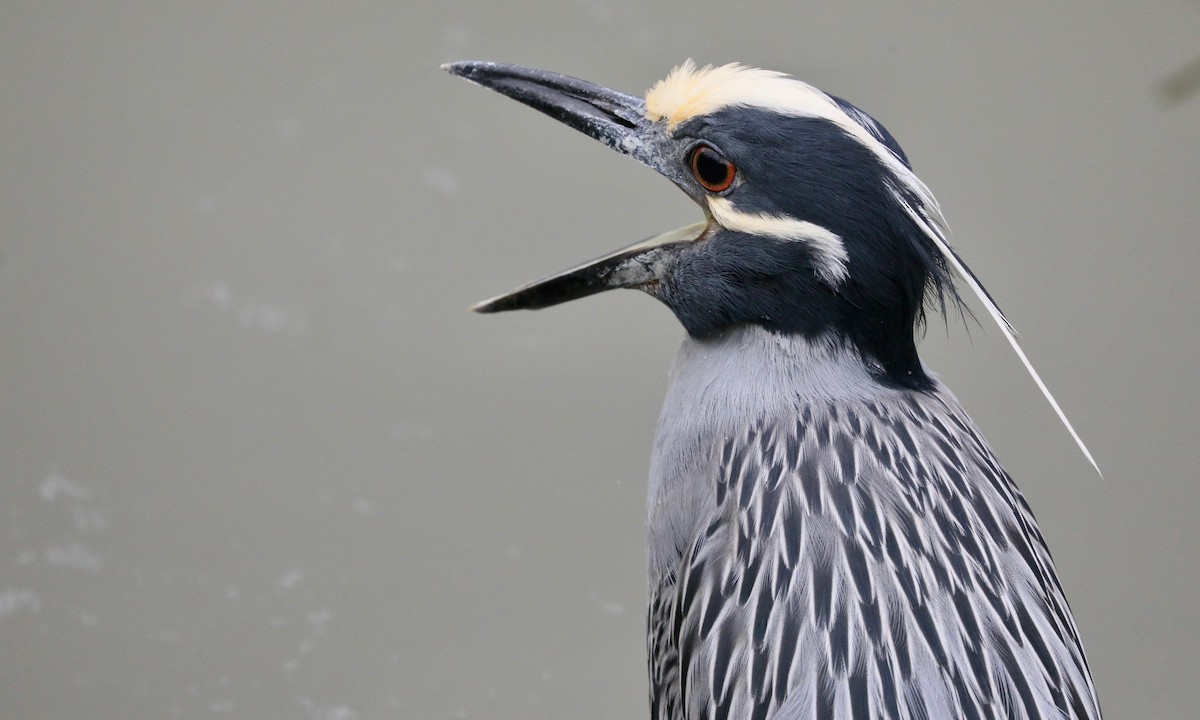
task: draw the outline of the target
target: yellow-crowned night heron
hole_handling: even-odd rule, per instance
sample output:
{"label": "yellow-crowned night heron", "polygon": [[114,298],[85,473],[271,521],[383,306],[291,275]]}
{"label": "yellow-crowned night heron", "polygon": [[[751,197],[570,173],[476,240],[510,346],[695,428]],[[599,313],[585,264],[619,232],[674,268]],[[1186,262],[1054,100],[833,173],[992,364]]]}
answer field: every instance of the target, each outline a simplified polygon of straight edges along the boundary
{"label": "yellow-crowned night heron", "polygon": [[636,287],[666,303],[687,330],[658,427],[649,485],[648,534],[650,713],[655,720],[845,718],[849,719],[1100,718],[1100,712],[1077,630],[1043,538],[1022,495],[954,396],[920,362],[913,337],[928,302],[958,304],[952,270],[979,296],[1066,425],[1070,426],[1019,348],[1003,315],[950,247],[937,203],[886,129],[855,106],[782,74],[734,65],[699,69],[686,62],[640,99],[563,75],[511,65],[467,61],[446,66],[450,72],[521,101],[648,165],[675,183],[704,210],[705,221],[658,236],[478,305],[479,312],[545,307],[612,288]]}

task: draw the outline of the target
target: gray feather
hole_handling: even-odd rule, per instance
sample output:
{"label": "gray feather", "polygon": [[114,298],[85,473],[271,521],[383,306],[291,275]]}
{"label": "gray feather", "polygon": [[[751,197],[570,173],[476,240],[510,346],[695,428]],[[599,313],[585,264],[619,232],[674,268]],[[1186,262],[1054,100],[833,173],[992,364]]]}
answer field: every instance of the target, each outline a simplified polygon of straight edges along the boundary
{"label": "gray feather", "polygon": [[651,473],[648,529],[651,600],[648,618],[652,715],[657,720],[713,718],[837,719],[1100,718],[1079,637],[1047,549],[1024,499],[951,393],[940,385],[928,393],[888,388],[876,382],[859,354],[839,344],[779,336],[757,328],[739,328],[706,340],[687,339],[677,359],[658,434]]}

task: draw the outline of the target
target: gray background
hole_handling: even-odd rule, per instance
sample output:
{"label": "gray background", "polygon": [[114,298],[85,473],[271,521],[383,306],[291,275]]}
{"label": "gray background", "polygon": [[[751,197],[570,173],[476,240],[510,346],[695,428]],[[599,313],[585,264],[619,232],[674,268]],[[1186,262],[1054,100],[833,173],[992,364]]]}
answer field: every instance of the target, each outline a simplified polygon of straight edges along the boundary
{"label": "gray background", "polygon": [[1200,96],[1189,93],[1200,71],[1200,4],[1181,0],[1073,3],[782,3],[773,9],[732,3],[560,2],[331,5],[154,3],[3,3],[0,19],[0,718],[645,718],[642,530],[645,475],[653,427],[680,329],[662,306],[632,291],[541,312],[482,317],[465,312],[472,302],[647,235],[700,219],[690,201],[655,174],[534,112],[439,72],[439,62],[471,58],[532,63],[638,93],[686,57],[784,69],[865,107],[897,135],[946,210],[956,244],[1023,332],[1025,346],[1106,471],[1096,478],[995,330],[932,324],[922,354],[957,391],[1027,493],[1048,538],[1083,632],[1107,718],[1195,717],[1200,485],[1197,481]]}

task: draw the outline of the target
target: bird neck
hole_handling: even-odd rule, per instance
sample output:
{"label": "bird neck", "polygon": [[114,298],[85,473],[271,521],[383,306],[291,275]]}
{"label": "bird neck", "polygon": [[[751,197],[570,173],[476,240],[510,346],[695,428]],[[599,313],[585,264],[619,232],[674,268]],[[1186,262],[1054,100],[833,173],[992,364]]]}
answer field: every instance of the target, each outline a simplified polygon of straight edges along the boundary
{"label": "bird neck", "polygon": [[834,331],[810,337],[804,334],[776,332],[759,325],[740,325],[716,332],[704,337],[687,337],[682,344],[672,369],[672,392],[697,392],[713,401],[715,406],[738,404],[735,414],[745,417],[769,413],[775,403],[784,403],[793,408],[797,403],[868,399],[895,395],[906,390],[880,379],[883,370],[878,362],[864,353],[847,337]]}
{"label": "bird neck", "polygon": [[813,312],[797,313],[786,319],[779,317],[764,318],[700,334],[688,333],[699,346],[753,344],[767,357],[804,367],[811,371],[826,369],[839,376],[849,369],[866,374],[874,384],[900,389],[929,390],[936,384],[918,356],[913,330],[913,317],[885,318],[850,308],[837,313]]}
{"label": "bird neck", "polygon": [[772,423],[804,416],[806,409],[873,402],[892,403],[913,391],[878,381],[879,370],[845,339],[833,334],[810,339],[801,335],[776,333],[754,325],[742,325],[699,338],[686,337],[671,369],[671,380],[658,426],[648,489],[649,562],[652,576],[679,561],[674,549],[686,545],[695,530],[697,514],[710,504],[711,483],[696,484],[695,479],[710,476],[713,439],[743,437],[747,423]]}

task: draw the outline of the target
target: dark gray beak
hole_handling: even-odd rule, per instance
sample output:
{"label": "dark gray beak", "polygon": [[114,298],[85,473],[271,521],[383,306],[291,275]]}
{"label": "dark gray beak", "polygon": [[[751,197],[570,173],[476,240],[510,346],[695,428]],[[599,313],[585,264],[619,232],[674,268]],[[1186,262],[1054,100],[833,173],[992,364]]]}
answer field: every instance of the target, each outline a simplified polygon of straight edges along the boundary
{"label": "dark gray beak", "polygon": [[572,77],[528,67],[490,62],[464,61],[441,66],[448,72],[500,93],[540,111],[620,152],[631,155],[645,163],[650,159],[637,152],[643,145],[642,129],[648,124],[643,115],[645,104],[642,99]]}
{"label": "dark gray beak", "polygon": [[539,309],[595,294],[609,289],[648,286],[658,281],[669,268],[672,258],[681,245],[696,241],[704,234],[707,224],[701,222],[651,237],[616,252],[554,275],[539,280],[473,306],[472,311],[488,313],[520,309]]}
{"label": "dark gray beak", "polygon": [[[645,119],[643,99],[575,78],[532,68],[491,62],[465,61],[442,66],[450,73],[496,91],[540,111],[673,179],[674,172],[664,164],[666,138],[661,129]],[[476,312],[494,312],[519,309],[540,309],[615,288],[649,286],[662,277],[679,248],[700,238],[707,228],[704,222],[652,237],[583,265],[543,279],[474,306]]]}

